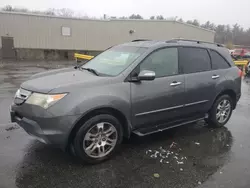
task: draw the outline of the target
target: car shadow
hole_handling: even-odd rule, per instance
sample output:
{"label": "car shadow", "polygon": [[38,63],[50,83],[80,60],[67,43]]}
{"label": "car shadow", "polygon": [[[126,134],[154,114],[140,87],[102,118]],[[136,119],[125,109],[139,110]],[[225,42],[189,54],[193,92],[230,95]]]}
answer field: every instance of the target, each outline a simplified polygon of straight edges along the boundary
{"label": "car shadow", "polygon": [[[77,158],[52,147],[33,140],[26,148],[26,153],[22,161],[18,166],[16,181],[17,187],[45,187],[140,187],[152,187],[157,183],[161,187],[177,185],[181,186],[187,183],[192,187],[197,186],[197,179],[201,182],[205,181],[208,177],[217,171],[221,167],[230,160],[230,150],[233,143],[233,139],[230,131],[226,128],[213,129],[209,128],[202,122],[201,123],[184,126],[143,137],[132,135],[131,139],[124,141],[119,152],[109,160],[97,165],[88,165],[84,164]],[[156,172],[165,177],[156,182],[152,175]],[[166,152],[170,153],[166,159]]]}

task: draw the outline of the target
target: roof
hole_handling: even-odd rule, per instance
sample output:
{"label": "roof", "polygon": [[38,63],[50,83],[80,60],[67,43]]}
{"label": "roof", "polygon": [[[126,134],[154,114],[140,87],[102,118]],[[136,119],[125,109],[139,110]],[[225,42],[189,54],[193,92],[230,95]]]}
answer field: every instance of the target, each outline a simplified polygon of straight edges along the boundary
{"label": "roof", "polygon": [[119,45],[120,46],[128,46],[141,47],[148,48],[161,44],[166,44],[165,41],[149,40],[141,40],[143,41],[137,40],[139,41],[133,41]]}
{"label": "roof", "polygon": [[187,26],[196,28],[202,30],[210,32],[215,33],[215,31],[206,29],[201,27],[196,26],[182,22],[181,22],[174,20],[160,20],[142,19],[100,19],[88,18],[74,17],[70,17],[56,16],[50,15],[38,14],[32,13],[20,12],[4,11],[0,11],[0,14],[7,14],[18,15],[29,16],[42,17],[53,18],[62,19],[79,20],[97,21],[105,22],[114,21],[124,21],[124,22],[128,21],[149,22],[168,22],[182,24]]}
{"label": "roof", "polygon": [[214,50],[218,52],[232,65],[234,65],[231,57],[229,51],[228,53],[228,49],[224,47],[225,46],[221,44],[208,42],[204,41],[192,40],[179,39],[165,40],[167,41],[161,40],[162,41],[156,40],[147,40],[144,39],[140,40],[135,40],[131,42],[123,44],[120,45],[123,46],[121,45],[129,46],[133,46],[149,48],[155,48],[167,46],[177,46],[196,47],[200,47]]}

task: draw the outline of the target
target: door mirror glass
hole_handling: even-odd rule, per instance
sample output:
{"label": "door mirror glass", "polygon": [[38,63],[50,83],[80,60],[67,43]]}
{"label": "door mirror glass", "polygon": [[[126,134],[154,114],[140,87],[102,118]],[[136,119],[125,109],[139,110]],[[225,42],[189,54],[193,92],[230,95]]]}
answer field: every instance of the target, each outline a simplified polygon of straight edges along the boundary
{"label": "door mirror glass", "polygon": [[155,73],[156,72],[147,70],[143,70],[139,73],[138,78],[139,81],[144,81],[142,80],[147,81],[154,80],[155,78]]}

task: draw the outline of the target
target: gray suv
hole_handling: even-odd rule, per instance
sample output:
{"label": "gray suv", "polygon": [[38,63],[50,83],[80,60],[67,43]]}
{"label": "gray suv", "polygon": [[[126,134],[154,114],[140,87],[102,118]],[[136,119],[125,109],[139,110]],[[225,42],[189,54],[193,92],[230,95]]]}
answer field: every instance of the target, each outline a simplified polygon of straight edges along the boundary
{"label": "gray suv", "polygon": [[174,39],[169,41],[137,40],[110,48],[83,65],[40,73],[33,76],[27,81],[23,83],[17,92],[10,112],[12,121],[17,123],[29,134],[43,142],[55,145],[65,150],[74,151],[77,156],[89,163],[98,163],[108,158],[115,153],[124,138],[129,138],[132,133],[142,136],[205,119],[210,126],[219,127],[224,126],[229,119],[241,95],[241,72],[234,64],[227,49],[218,44],[188,40]]}

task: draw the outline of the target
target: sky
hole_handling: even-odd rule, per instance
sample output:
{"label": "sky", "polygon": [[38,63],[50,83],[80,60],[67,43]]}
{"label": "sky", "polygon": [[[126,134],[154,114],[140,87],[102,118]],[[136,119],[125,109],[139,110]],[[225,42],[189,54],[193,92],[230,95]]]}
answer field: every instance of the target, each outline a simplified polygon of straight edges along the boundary
{"label": "sky", "polygon": [[132,14],[139,14],[145,18],[148,18],[153,15],[162,15],[167,18],[172,17],[176,17],[181,18],[186,21],[196,19],[201,23],[208,21],[208,20],[216,24],[228,24],[232,25],[237,23],[246,29],[250,27],[250,0],[86,0],[88,1],[80,0],[0,0],[0,7],[8,5],[35,10],[45,10],[51,8],[68,8],[81,13],[81,14],[90,16],[91,17],[101,17],[105,14],[108,16],[128,16]]}

